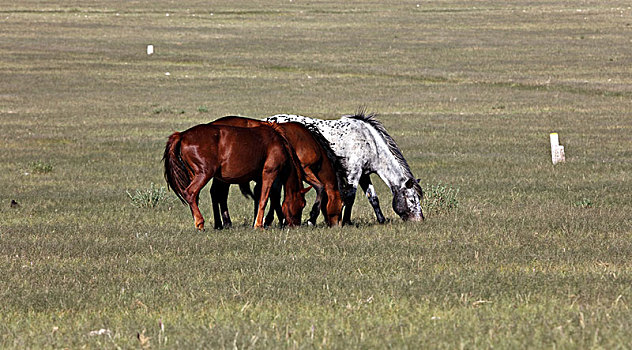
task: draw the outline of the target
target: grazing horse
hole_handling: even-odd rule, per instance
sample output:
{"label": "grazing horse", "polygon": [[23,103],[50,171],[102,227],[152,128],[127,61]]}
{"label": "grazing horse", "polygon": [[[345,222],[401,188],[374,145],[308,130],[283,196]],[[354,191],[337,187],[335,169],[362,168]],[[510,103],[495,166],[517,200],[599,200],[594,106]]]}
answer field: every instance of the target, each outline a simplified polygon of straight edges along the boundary
{"label": "grazing horse", "polygon": [[291,146],[278,130],[276,124],[268,123],[255,128],[243,128],[206,124],[197,125],[183,132],[175,132],[169,138],[163,156],[165,178],[169,187],[173,190],[183,203],[188,203],[195,221],[196,229],[204,230],[204,219],[198,207],[199,193],[206,183],[213,177],[226,183],[241,184],[254,180],[261,184],[261,196],[254,226],[256,228],[263,228],[264,211],[273,182],[278,178],[286,189],[282,209],[289,226],[300,225],[301,217],[305,202],[299,163]]}
{"label": "grazing horse", "polygon": [[[302,124],[289,122],[278,125],[283,131],[286,138],[294,149],[303,169],[305,181],[315,189],[317,194],[315,202],[310,213],[309,223],[314,226],[321,210],[328,226],[335,226],[340,224],[343,204],[340,191],[345,185],[346,176],[343,166],[339,165],[339,160],[332,151],[328,142],[317,130],[309,130]],[[213,201],[213,209],[216,214],[219,210],[217,203],[221,208],[222,218],[215,214],[215,228],[221,228],[222,224],[218,221],[223,219],[225,226],[230,226],[230,220],[227,207],[228,185],[220,181],[214,180],[211,189],[211,197]],[[232,116],[228,116],[213,121],[211,125],[227,125],[239,127],[258,127],[267,122],[254,119]],[[270,194],[271,208],[264,225],[269,225],[272,221],[276,210],[279,221],[283,221],[279,211],[280,188],[273,187]],[[257,187],[255,193],[255,207],[256,205]]]}
{"label": "grazing horse", "polygon": [[423,195],[422,190],[412,173],[398,146],[380,122],[372,114],[366,115],[362,111],[352,115],[348,115],[336,120],[323,120],[294,115],[281,114],[265,118],[266,121],[282,123],[287,122],[297,122],[314,127],[329,141],[336,155],[343,158],[346,167],[348,188],[343,195],[345,209],[343,219],[343,224],[349,224],[358,184],[361,186],[375,212],[378,222],[384,223],[385,219],[381,211],[378,198],[370,179],[370,174],[377,173],[392,191],[393,197],[392,205],[395,212],[404,220],[420,221],[424,219],[421,206]]}

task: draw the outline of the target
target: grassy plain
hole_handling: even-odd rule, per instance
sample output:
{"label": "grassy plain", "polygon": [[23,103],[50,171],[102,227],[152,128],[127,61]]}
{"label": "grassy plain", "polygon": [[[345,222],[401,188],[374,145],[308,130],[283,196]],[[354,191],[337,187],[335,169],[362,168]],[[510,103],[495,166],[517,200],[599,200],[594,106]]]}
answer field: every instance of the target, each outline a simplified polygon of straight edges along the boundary
{"label": "grassy plain", "polygon": [[[153,1],[2,1],[0,12],[0,348],[535,348],[631,348],[632,330],[632,10],[626,1],[416,1]],[[163,183],[160,159],[168,134],[228,114],[260,117],[278,113],[296,113],[329,119],[355,111],[360,104],[378,112],[422,183],[443,183],[459,189],[459,210],[429,216],[423,224],[402,223],[391,210],[389,190],[374,177],[389,224],[377,225],[367,202],[359,195],[354,210],[356,227],[250,230],[250,204],[233,191],[230,204],[237,227],[232,230],[195,232],[189,211],[172,194],[156,208],[135,209],[125,192]],[[548,133],[556,130],[566,148],[567,163],[551,166]],[[200,198],[207,219],[211,218],[207,192]],[[155,55],[146,55],[146,44],[155,44]]]}

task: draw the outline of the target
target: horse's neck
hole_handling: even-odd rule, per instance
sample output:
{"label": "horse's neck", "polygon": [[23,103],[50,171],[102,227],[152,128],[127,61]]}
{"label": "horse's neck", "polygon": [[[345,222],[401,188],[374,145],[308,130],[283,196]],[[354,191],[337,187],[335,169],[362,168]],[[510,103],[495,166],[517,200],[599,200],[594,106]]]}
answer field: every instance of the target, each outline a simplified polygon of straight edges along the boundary
{"label": "horse's neck", "polygon": [[377,153],[373,160],[373,166],[374,170],[393,192],[400,187],[407,180],[406,171],[404,168],[390,150],[386,142],[378,132],[370,128],[376,144],[377,146]]}
{"label": "horse's neck", "polygon": [[299,191],[300,191],[302,183],[301,183],[298,172],[299,170],[295,167],[293,162],[291,160],[286,164],[287,168],[287,177],[285,180],[285,191],[294,194]]}

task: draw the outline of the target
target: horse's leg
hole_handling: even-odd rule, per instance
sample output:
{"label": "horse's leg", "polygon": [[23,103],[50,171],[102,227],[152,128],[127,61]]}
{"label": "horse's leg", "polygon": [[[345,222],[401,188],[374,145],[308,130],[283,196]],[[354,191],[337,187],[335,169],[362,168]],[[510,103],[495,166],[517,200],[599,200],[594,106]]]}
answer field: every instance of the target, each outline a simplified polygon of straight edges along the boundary
{"label": "horse's leg", "polygon": [[210,189],[211,200],[214,219],[214,229],[221,229],[223,228],[219,205],[221,194],[223,192],[222,187],[224,183],[216,179],[214,179]]}
{"label": "horse's leg", "polygon": [[[276,200],[275,207],[275,211],[277,218],[279,222],[279,227],[284,227],[286,224],[285,216],[282,210],[281,197],[281,192],[283,188],[283,183],[279,180],[278,176],[273,185],[272,189],[273,191],[276,187],[276,192],[274,195],[277,197],[273,199]],[[269,197],[272,197],[272,193],[271,191],[271,196]]]}
{"label": "horse's leg", "polygon": [[345,192],[343,200],[345,206],[344,211],[342,225],[352,225],[351,218],[351,213],[354,202],[357,189],[357,185],[351,185]]}
{"label": "horse's leg", "polygon": [[226,229],[232,227],[232,221],[231,221],[227,205],[227,201],[229,192],[230,184],[226,184],[226,186],[222,187],[223,191],[220,195],[219,200],[220,198],[220,206],[223,225]]}
{"label": "horse's leg", "polygon": [[365,174],[360,177],[359,183],[361,187],[365,193],[370,203],[373,208],[379,223],[382,224],[385,222],[385,218],[381,210],[379,205],[379,201],[375,190],[370,178],[370,174]]}
{"label": "horse's leg", "polygon": [[[330,222],[330,213],[329,209],[330,205],[330,197],[327,192],[329,192],[324,188],[323,188],[321,196],[321,202],[320,209],[326,222],[328,226],[332,226],[333,223]],[[314,208],[311,209],[314,210]]]}
{"label": "horse's leg", "polygon": [[310,217],[308,220],[308,224],[315,227],[319,214],[322,209],[325,220],[327,220],[326,205],[326,195],[324,190],[324,186],[317,186],[312,184],[312,186],[316,192],[316,198],[314,203],[310,212]]}
{"label": "horse's leg", "polygon": [[355,199],[358,184],[359,180],[362,175],[360,171],[353,171],[348,174],[348,187],[341,193],[344,205],[345,206],[343,216],[342,225],[352,224],[351,219],[351,214]]}
{"label": "horse's leg", "polygon": [[232,221],[231,221],[227,205],[228,194],[229,190],[229,186],[226,186],[226,191],[222,197],[221,196],[220,206],[222,214],[222,218],[224,227],[227,228],[231,228],[232,226]]}
{"label": "horse's leg", "polygon": [[270,201],[270,208],[265,218],[264,223],[264,227],[269,227],[272,223],[274,219],[274,215],[276,211],[279,222],[280,227],[283,225],[284,217],[281,210],[281,204],[280,202],[282,185],[279,181],[275,180],[270,191],[269,199]]}
{"label": "horse's leg", "polygon": [[199,201],[199,193],[206,183],[213,177],[209,174],[200,173],[195,175],[193,179],[185,191],[185,199],[189,205],[193,216],[195,221],[195,225],[198,230],[204,230],[204,219],[199,209],[198,203]]}
{"label": "horse's leg", "polygon": [[[214,229],[230,228],[232,225],[227,205],[227,201],[230,185],[224,182],[214,179],[211,188],[211,197],[213,205],[213,209],[215,224]],[[220,216],[220,211],[221,213],[221,219]]]}
{"label": "horse's leg", "polygon": [[264,169],[261,181],[260,194],[258,202],[258,208],[255,220],[254,228],[264,228],[263,224],[264,224],[265,207],[267,203],[271,188],[278,172],[268,171]]}
{"label": "horse's leg", "polygon": [[315,226],[321,209],[322,208],[325,219],[327,219],[327,214],[325,213],[326,207],[326,197],[324,197],[324,185],[313,170],[309,167],[304,168],[305,177],[305,181],[309,183],[313,187],[316,192],[316,198],[314,203],[310,212],[310,217],[308,220],[309,225]]}
{"label": "horse's leg", "polygon": [[253,227],[256,222],[257,215],[258,211],[259,203],[261,195],[261,182],[256,182],[253,190],[254,200],[254,208],[253,223]]}

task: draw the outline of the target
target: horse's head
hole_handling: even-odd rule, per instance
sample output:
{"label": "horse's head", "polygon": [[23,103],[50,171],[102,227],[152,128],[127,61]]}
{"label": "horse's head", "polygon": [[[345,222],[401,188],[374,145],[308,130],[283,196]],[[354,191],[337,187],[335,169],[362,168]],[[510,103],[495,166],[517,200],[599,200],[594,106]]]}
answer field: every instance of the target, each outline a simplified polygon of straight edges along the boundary
{"label": "horse's head", "polygon": [[420,221],[424,220],[421,205],[421,201],[423,197],[423,193],[421,188],[418,183],[420,181],[410,178],[404,183],[403,187],[396,189],[393,193],[393,200],[392,205],[395,212],[405,221],[411,220],[412,221]]}
{"label": "horse's head", "polygon": [[305,197],[305,193],[309,191],[312,187],[310,186],[306,188],[302,188],[298,191],[287,191],[283,202],[282,205],[282,210],[285,217],[286,223],[289,226],[296,226],[300,225],[302,216],[302,211],[306,204]]}

